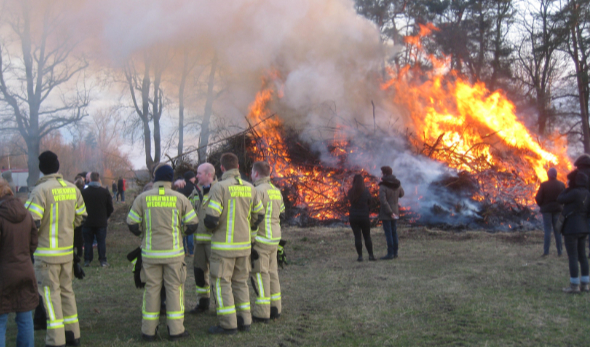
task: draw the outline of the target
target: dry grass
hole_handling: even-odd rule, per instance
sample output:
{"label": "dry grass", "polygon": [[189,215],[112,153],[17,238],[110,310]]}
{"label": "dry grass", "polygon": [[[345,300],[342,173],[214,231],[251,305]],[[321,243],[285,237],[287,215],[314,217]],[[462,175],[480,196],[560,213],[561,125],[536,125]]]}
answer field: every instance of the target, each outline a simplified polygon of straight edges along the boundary
{"label": "dry grass", "polygon": [[[348,228],[289,229],[283,231],[289,242],[286,249],[291,264],[280,271],[283,299],[283,317],[267,325],[253,325],[251,332],[229,337],[209,336],[205,331],[217,322],[214,312],[197,316],[186,314],[185,325],[192,336],[178,345],[193,346],[479,346],[577,346],[586,345],[587,322],[590,318],[590,295],[567,296],[561,293],[561,287],[568,283],[567,259],[554,256],[542,259],[542,232],[535,232],[492,235],[480,232],[451,233],[417,228],[400,230],[400,258],[394,261],[356,262],[352,233]],[[140,343],[142,291],[135,289],[125,254],[139,243],[123,226],[124,209],[121,205],[111,224],[107,243],[110,268],[98,268],[96,259],[83,281],[75,280],[74,287],[76,292],[84,346],[116,346]],[[372,231],[376,256],[385,254],[385,242],[381,228]],[[186,308],[196,305],[192,271],[188,271]],[[15,326],[13,322],[8,325],[7,346],[15,345]],[[169,344],[163,318],[160,325],[160,343]],[[37,346],[43,346],[44,332],[36,332]]]}

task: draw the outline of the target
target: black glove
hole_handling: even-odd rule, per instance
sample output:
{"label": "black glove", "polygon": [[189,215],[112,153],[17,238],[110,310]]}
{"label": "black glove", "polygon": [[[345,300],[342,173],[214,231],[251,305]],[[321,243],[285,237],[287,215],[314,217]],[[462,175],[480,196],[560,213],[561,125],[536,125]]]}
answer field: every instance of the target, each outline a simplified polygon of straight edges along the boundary
{"label": "black glove", "polygon": [[252,248],[251,251],[251,262],[252,268],[254,267],[255,261],[259,259],[259,254],[256,250]]}
{"label": "black glove", "polygon": [[85,275],[85,273],[82,268],[80,264],[79,263],[74,263],[73,269],[74,275],[77,278],[81,280],[84,279]]}
{"label": "black glove", "polygon": [[135,224],[129,225],[128,223],[128,227],[129,229],[134,235],[139,236],[141,235],[141,231],[139,225],[140,224]]}
{"label": "black glove", "polygon": [[286,245],[287,241],[283,240],[280,240],[277,252],[277,261],[279,266],[281,266],[281,268],[284,268],[284,265],[288,265],[287,260],[286,254],[284,250],[284,246]]}
{"label": "black glove", "polygon": [[198,224],[189,224],[191,225],[187,225],[186,228],[185,235],[190,235],[194,234],[197,230],[198,228]]}

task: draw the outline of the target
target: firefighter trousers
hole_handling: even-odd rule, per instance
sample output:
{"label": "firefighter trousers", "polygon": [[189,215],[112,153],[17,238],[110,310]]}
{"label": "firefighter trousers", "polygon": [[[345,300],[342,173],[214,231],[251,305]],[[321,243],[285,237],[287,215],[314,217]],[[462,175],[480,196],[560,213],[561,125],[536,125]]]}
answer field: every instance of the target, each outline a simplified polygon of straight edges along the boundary
{"label": "firefighter trousers", "polygon": [[45,345],[50,346],[60,346],[66,344],[65,331],[73,332],[73,339],[80,338],[80,331],[75,296],[72,285],[73,261],[61,264],[48,264],[41,259],[35,258],[35,273],[38,283],[38,290],[43,300],[43,303],[47,313],[47,329]]}
{"label": "firefighter trousers", "polygon": [[197,301],[203,298],[210,298],[210,285],[209,274],[211,251],[211,243],[195,243],[194,260],[194,270],[197,297]]}
{"label": "firefighter trousers", "polygon": [[254,307],[251,314],[255,317],[266,319],[270,318],[271,307],[276,307],[280,315],[281,311],[281,298],[277,259],[277,246],[262,245],[254,244],[254,250],[258,251],[259,258],[253,262],[252,275],[253,282],[257,295]]}
{"label": "firefighter trousers", "polygon": [[250,270],[250,256],[239,257],[235,258],[225,258],[214,253],[211,257],[211,272],[212,284],[216,301],[216,309],[219,325],[225,329],[237,329],[237,316],[242,317],[244,325],[250,325],[252,321],[250,310],[249,288],[247,283]]}
{"label": "firefighter trousers", "polygon": [[142,333],[151,336],[155,335],[159,322],[159,318],[161,306],[161,298],[160,294],[162,286],[164,286],[166,295],[166,317],[170,335],[176,335],[181,334],[185,331],[183,323],[184,321],[184,282],[186,278],[186,266],[184,262],[178,262],[167,264],[152,264],[143,262],[142,266],[144,273],[146,282],[143,300],[142,315]]}

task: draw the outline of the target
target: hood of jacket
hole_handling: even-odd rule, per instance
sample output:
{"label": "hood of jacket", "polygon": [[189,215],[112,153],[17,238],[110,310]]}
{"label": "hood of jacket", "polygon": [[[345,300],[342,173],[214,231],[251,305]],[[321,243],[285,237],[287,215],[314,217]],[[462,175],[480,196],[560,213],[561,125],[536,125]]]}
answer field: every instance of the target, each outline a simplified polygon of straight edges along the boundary
{"label": "hood of jacket", "polygon": [[24,205],[18,198],[11,196],[0,199],[0,217],[5,219],[14,224],[22,222],[26,217],[29,212],[25,209]]}
{"label": "hood of jacket", "polygon": [[580,167],[590,167],[590,155],[586,154],[582,154],[579,158],[577,158],[573,165],[579,168]]}
{"label": "hood of jacket", "polygon": [[577,187],[587,187],[588,185],[588,176],[582,172],[577,172],[575,179],[575,183]]}
{"label": "hood of jacket", "polygon": [[390,188],[395,189],[399,188],[401,186],[401,182],[393,175],[384,175],[381,182],[379,182],[379,185],[383,185]]}

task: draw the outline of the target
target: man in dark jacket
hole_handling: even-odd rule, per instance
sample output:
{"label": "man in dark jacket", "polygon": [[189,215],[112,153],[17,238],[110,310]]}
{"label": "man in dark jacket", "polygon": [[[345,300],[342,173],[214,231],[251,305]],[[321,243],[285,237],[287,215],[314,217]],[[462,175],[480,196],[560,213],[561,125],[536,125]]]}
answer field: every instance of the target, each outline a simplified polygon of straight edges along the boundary
{"label": "man in dark jacket", "polygon": [[14,196],[8,183],[0,179],[0,346],[5,346],[5,335],[8,313],[16,312],[16,320],[18,327],[16,346],[34,346],[34,336],[32,311],[37,307],[39,300],[37,282],[34,271],[31,256],[38,246],[38,230],[30,214],[19,199]]}
{"label": "man in dark jacket", "polygon": [[83,225],[82,231],[84,236],[84,257],[85,261],[84,266],[88,267],[93,259],[93,248],[92,243],[96,235],[100,265],[104,267],[108,266],[106,255],[106,239],[108,220],[114,209],[111,196],[107,189],[101,187],[98,172],[92,172],[90,177],[91,181],[86,189],[81,192],[84,199],[88,215],[87,219]]}
{"label": "man in dark jacket", "polygon": [[562,205],[557,202],[557,198],[561,192],[565,191],[565,184],[557,179],[557,170],[554,168],[550,168],[547,173],[549,179],[541,184],[535,198],[543,217],[544,229],[544,240],[543,257],[547,256],[549,252],[551,240],[551,234],[554,233],[555,237],[558,256],[562,256],[562,238],[560,233],[554,231],[554,227],[562,210]]}
{"label": "man in dark jacket", "polygon": [[117,196],[121,196],[121,202],[124,202],[125,200],[125,191],[126,189],[125,184],[125,180],[120,176],[118,181],[117,184]]}
{"label": "man in dark jacket", "polygon": [[398,199],[404,196],[404,191],[399,180],[392,174],[392,168],[388,166],[381,167],[382,175],[382,180],[379,184],[379,191],[380,211],[379,218],[382,222],[387,244],[388,254],[380,259],[386,260],[397,258],[399,245],[397,231],[397,219],[399,219],[399,210]]}

